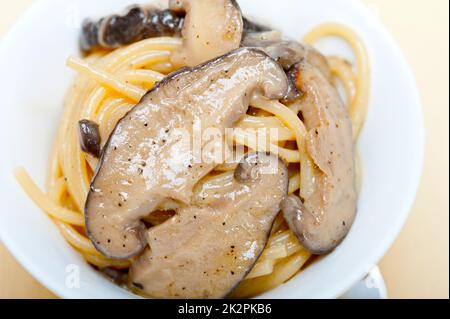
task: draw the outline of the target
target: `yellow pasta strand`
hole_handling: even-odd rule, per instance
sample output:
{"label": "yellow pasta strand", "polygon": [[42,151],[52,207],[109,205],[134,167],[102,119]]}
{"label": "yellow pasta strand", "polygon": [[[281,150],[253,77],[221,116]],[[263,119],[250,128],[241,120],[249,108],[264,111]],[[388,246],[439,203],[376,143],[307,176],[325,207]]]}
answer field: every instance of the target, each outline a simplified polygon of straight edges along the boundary
{"label": "yellow pasta strand", "polygon": [[81,59],[72,56],[68,59],[67,64],[70,67],[79,72],[87,75],[94,79],[100,83],[120,93],[129,98],[134,102],[138,102],[145,93],[145,91],[139,88],[122,81],[121,81],[105,71]]}
{"label": "yellow pasta strand", "polygon": [[273,114],[289,128],[295,133],[298,150],[296,151],[298,160],[294,161],[283,157],[282,153],[278,153],[281,157],[291,163],[296,163],[300,162],[301,171],[300,172],[300,190],[302,197],[307,198],[314,189],[313,184],[314,178],[313,169],[314,165],[305,150],[304,140],[307,132],[305,127],[298,116],[291,109],[277,101],[271,101],[261,96],[257,96],[252,99],[251,104],[254,107],[261,109],[266,112]]}
{"label": "yellow pasta strand", "polygon": [[95,255],[87,253],[82,253],[83,256],[89,263],[94,265],[101,269],[109,267],[113,267],[119,269],[126,269],[130,267],[130,261],[128,260],[113,260],[107,259],[99,255]]}
{"label": "yellow pasta strand", "polygon": [[62,235],[72,246],[81,251],[95,255],[101,256],[99,252],[95,248],[91,242],[87,237],[83,236],[75,230],[72,226],[58,220],[55,222],[59,229]]}
{"label": "yellow pasta strand", "polygon": [[283,260],[276,264],[273,271],[268,275],[249,279],[242,282],[233,293],[233,297],[243,298],[252,297],[264,292],[272,289],[286,282],[297,273],[309,258],[312,255],[303,250]]}
{"label": "yellow pasta strand", "polygon": [[249,134],[244,131],[240,130],[234,130],[233,133],[234,140],[239,144],[247,146],[252,149],[256,151],[270,152],[279,156],[287,162],[296,163],[300,162],[300,155],[298,151],[286,149],[278,146],[272,143],[261,143],[254,134]]}
{"label": "yellow pasta strand", "polygon": [[14,171],[15,177],[24,190],[32,200],[48,214],[53,217],[73,225],[84,226],[84,220],[83,215],[60,206],[54,203],[40,190],[27,173],[23,168],[19,168]]}

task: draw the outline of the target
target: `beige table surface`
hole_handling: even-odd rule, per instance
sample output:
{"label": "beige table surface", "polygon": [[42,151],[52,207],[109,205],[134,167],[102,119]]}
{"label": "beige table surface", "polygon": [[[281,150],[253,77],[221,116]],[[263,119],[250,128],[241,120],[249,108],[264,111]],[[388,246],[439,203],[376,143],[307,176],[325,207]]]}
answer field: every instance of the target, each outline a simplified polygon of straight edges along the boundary
{"label": "beige table surface", "polygon": [[[424,175],[414,207],[402,233],[380,263],[382,272],[386,281],[389,295],[393,298],[449,298],[449,123],[449,0],[363,0],[380,18],[398,41],[415,74],[422,96],[427,132],[427,143]],[[50,298],[55,296],[43,287],[26,272],[0,243],[0,298]],[[0,0],[0,39],[14,23],[18,17],[34,0]]]}

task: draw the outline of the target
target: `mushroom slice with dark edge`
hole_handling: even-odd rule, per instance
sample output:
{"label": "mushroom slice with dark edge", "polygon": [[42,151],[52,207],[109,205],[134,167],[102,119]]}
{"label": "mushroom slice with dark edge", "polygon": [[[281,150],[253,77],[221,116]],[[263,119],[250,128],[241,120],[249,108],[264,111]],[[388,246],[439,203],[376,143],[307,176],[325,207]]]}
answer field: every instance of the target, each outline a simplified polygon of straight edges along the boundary
{"label": "mushroom slice with dark edge", "polygon": [[165,36],[173,36],[180,35],[184,19],[184,16],[170,10],[162,10],[150,7],[146,7],[135,5],[127,9],[124,14],[118,15],[112,15],[102,18],[97,21],[85,20],[82,27],[82,31],[80,39],[80,47],[82,51],[86,52],[96,48],[112,49],[144,39],[152,37]]}
{"label": "mushroom slice with dark edge", "polygon": [[308,250],[315,254],[323,254],[333,249],[341,242],[348,232],[353,222],[356,212],[356,202],[354,156],[351,121],[349,115],[334,86],[329,83],[320,70],[306,63],[300,63],[290,70],[302,95],[300,100],[303,119],[308,132],[306,138],[306,151],[312,159],[316,167],[313,171],[313,177],[315,181],[311,189],[301,189],[300,194],[304,202],[298,198],[290,197],[283,204],[283,212],[286,220],[301,242]]}
{"label": "mushroom slice with dark edge", "polygon": [[202,150],[199,158],[196,150],[183,136],[195,137],[198,126],[203,130],[213,128],[225,137],[225,129],[230,127],[246,113],[251,95],[256,91],[271,99],[278,99],[285,95],[287,90],[287,78],[281,67],[263,52],[255,49],[241,48],[192,69],[186,68],[170,75],[160,82],[123,118],[119,121],[103,149],[101,158],[86,201],[85,212],[87,233],[97,249],[106,256],[119,259],[133,256],[141,252],[145,247],[144,226],[140,220],[164,205],[167,200],[174,200],[181,203],[189,203],[194,185],[215,167],[215,149],[205,150],[205,145],[211,142],[200,139],[199,150]]}
{"label": "mushroom slice with dark edge", "polygon": [[241,42],[243,31],[243,21],[241,11],[236,1],[230,0],[170,0],[169,5],[170,10],[186,12],[186,15],[182,31],[183,43],[182,47],[177,51],[173,53],[172,62],[175,66],[194,66],[238,48]]}
{"label": "mushroom slice with dark edge", "polygon": [[179,209],[173,218],[158,226],[149,229],[147,233],[150,248],[131,265],[129,286],[148,296],[158,298],[219,298],[226,297],[245,277],[254,265],[265,247],[274,220],[280,210],[280,203],[287,194],[288,182],[288,174],[286,164],[276,156],[263,153],[251,153],[237,167],[235,177],[226,188],[217,189],[213,197],[205,199],[200,196],[194,199],[194,204]]}
{"label": "mushroom slice with dark edge", "polygon": [[83,119],[78,122],[78,128],[80,144],[82,150],[87,153],[97,158],[100,156],[101,148],[101,138],[98,124],[90,120]]}

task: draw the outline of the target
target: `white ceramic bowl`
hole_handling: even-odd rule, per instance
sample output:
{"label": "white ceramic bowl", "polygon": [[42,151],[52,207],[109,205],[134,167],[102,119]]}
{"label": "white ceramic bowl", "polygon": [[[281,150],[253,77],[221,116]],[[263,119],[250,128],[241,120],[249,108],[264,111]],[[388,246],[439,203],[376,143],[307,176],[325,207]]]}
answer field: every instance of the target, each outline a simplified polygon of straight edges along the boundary
{"label": "white ceramic bowl", "polygon": [[[48,217],[35,206],[19,187],[10,172],[17,166],[24,166],[40,185],[44,185],[48,157],[61,112],[65,93],[73,77],[73,72],[64,67],[66,56],[77,52],[77,40],[81,18],[109,14],[132,3],[136,0],[65,0],[44,0],[34,4],[1,43],[0,56],[0,90],[2,115],[0,119],[0,130],[3,143],[0,170],[1,203],[0,234],[4,243],[25,268],[42,283],[59,296],[69,298],[129,298],[133,295],[109,282],[89,267],[61,236]],[[336,298],[364,275],[383,255],[395,239],[406,219],[414,199],[421,174],[424,137],[422,118],[418,92],[412,75],[397,46],[383,26],[359,1],[343,0],[240,0],[244,14],[249,16],[262,18],[292,37],[301,38],[305,32],[321,22],[331,21],[344,23],[355,29],[365,41],[370,54],[372,70],[372,91],[368,118],[359,142],[364,169],[363,185],[358,204],[358,215],[349,235],[337,249],[285,284],[261,296],[268,298]],[[78,265],[80,270],[80,288],[70,288],[66,281],[70,265]],[[320,44],[326,53],[350,54],[348,48],[335,41],[331,40]]]}

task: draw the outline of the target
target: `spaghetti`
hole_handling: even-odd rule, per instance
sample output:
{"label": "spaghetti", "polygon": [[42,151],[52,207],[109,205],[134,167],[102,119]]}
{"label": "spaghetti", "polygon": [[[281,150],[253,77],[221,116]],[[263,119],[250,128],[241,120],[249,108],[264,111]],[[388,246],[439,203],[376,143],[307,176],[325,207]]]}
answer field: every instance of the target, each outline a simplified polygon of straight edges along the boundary
{"label": "spaghetti", "polygon": [[[15,175],[19,183],[34,202],[51,217],[68,243],[83,255],[87,262],[99,268],[112,267],[120,269],[129,267],[131,261],[107,259],[98,252],[86,235],[84,224],[83,209],[92,176],[99,160],[81,151],[77,133],[77,124],[80,119],[88,119],[98,123],[102,141],[106,141],[117,123],[141,98],[144,94],[169,73],[175,71],[170,62],[171,53],[181,46],[181,38],[161,37],[148,39],[108,52],[98,52],[83,59],[69,57],[67,65],[79,73],[66,98],[64,113],[61,120],[50,162],[46,194],[40,190],[23,168],[17,169]],[[245,129],[278,129],[278,139],[268,141],[267,150],[276,153],[288,163],[290,171],[289,193],[307,194],[311,188],[311,170],[314,165],[304,149],[305,127],[299,116],[299,104],[286,105],[258,97],[251,100],[251,106],[259,111],[254,115],[247,115],[236,125],[243,130],[237,130],[233,137],[235,143],[244,145],[250,149],[255,148],[256,142],[255,138],[245,133]],[[234,297],[249,297],[262,293],[283,283],[299,272],[311,256],[300,244],[294,234],[290,230],[280,214],[275,222],[265,250],[252,270],[234,292]],[[354,50],[357,63],[355,70],[346,59],[335,57],[328,58],[335,79],[343,85],[356,139],[363,125],[369,97],[369,66],[367,52],[358,36],[347,27],[337,24],[323,24],[306,35],[305,42],[311,44],[326,36],[336,36],[348,42]],[[211,174],[209,183],[216,183],[218,187],[231,177],[237,164],[221,164]]]}

